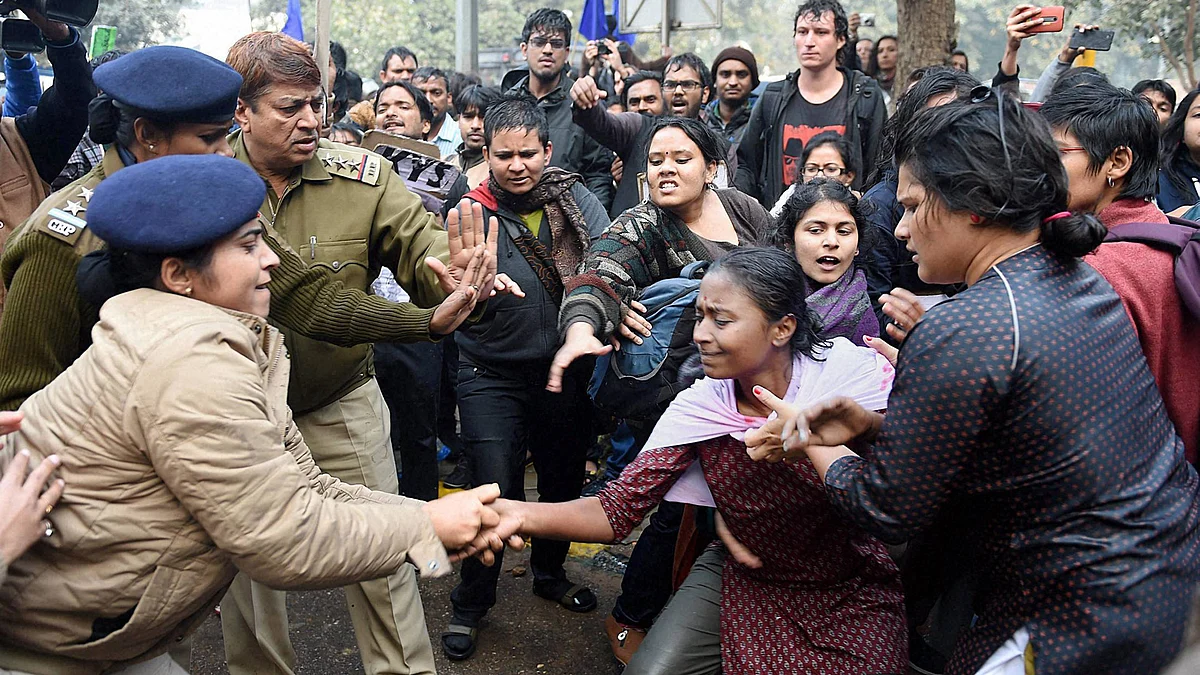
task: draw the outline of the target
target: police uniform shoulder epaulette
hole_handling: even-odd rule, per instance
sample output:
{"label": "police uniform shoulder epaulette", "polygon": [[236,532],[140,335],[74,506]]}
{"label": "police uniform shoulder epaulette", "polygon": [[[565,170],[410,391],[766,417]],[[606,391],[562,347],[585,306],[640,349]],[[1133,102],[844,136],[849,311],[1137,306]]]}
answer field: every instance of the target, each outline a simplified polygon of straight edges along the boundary
{"label": "police uniform shoulder epaulette", "polygon": [[377,154],[346,146],[336,145],[332,147],[320,147],[317,151],[317,157],[325,169],[331,174],[365,183],[374,186],[379,184],[383,167],[383,158]]}
{"label": "police uniform shoulder epaulette", "polygon": [[84,214],[92,196],[93,190],[85,186],[80,186],[73,188],[66,188],[69,193],[63,196],[64,203],[49,209],[43,218],[39,219],[35,226],[37,230],[42,231],[50,236],[61,240],[71,245],[75,245],[86,228],[87,224]]}

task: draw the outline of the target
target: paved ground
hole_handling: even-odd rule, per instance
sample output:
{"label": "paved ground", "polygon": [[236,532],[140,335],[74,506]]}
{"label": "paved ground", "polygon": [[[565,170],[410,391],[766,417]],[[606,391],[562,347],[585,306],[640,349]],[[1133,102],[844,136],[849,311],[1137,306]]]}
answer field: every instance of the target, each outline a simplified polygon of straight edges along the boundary
{"label": "paved ground", "polygon": [[[576,614],[531,594],[532,575],[514,576],[513,568],[527,568],[529,551],[507,552],[498,588],[499,603],[485,622],[476,656],[465,662],[450,663],[441,654],[438,637],[450,619],[449,593],[457,582],[457,575],[421,582],[422,600],[440,675],[572,675],[580,673],[603,675],[619,673],[604,634],[604,620],[620,590],[621,571],[632,546],[628,544],[609,547],[574,544],[567,565],[568,577],[593,589],[599,601],[598,609],[588,614]],[[335,675],[364,673],[341,589],[328,591],[291,593],[288,599],[292,638],[298,657],[297,675]],[[217,675],[226,673],[219,618],[213,616],[193,638],[192,675]],[[537,495],[527,490],[530,500]],[[530,486],[531,470],[526,483]]]}

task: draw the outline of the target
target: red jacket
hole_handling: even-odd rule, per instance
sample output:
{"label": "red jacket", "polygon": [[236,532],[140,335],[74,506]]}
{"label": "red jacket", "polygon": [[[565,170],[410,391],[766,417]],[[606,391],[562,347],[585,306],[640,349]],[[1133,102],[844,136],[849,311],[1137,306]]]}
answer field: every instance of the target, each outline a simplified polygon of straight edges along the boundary
{"label": "red jacket", "polygon": [[[1195,464],[1200,453],[1200,323],[1182,304],[1175,287],[1173,254],[1144,244],[1127,242],[1104,243],[1085,260],[1104,276],[1120,296],[1133,323],[1147,361],[1165,403],[1168,414],[1184,443],[1188,461]],[[1118,229],[1122,224],[1136,222],[1167,222],[1166,216],[1152,203],[1129,199],[1117,201],[1098,215],[1109,229]]]}

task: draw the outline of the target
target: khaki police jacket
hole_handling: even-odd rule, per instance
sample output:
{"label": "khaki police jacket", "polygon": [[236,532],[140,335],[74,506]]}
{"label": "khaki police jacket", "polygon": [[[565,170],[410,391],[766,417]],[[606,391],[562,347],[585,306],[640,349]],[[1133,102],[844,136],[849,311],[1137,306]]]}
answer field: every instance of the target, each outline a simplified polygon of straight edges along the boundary
{"label": "khaki police jacket", "polygon": [[285,403],[290,364],[281,335],[261,318],[235,313],[192,299],[143,288],[115,297],[103,306],[90,349],[50,385],[25,401],[23,429],[6,437],[0,465],[7,466],[15,451],[29,449],[34,465],[53,452],[64,460],[58,473],[69,486],[50,517],[56,532],[9,565],[7,578],[0,590],[0,668],[39,673],[99,673],[115,664],[159,654],[204,621],[239,569],[255,580],[280,590],[333,587],[395,573],[407,560],[432,577],[452,569],[421,502],[340,482],[317,469]]}
{"label": "khaki police jacket", "polygon": [[[298,167],[281,197],[270,188],[261,210],[262,217],[309,267],[323,270],[350,288],[367,291],[382,267],[387,267],[419,307],[433,307],[446,297],[434,273],[423,262],[429,256],[448,262],[448,235],[381,155],[322,139],[314,158]],[[366,382],[374,374],[370,345],[340,347],[283,330],[295,364],[288,402],[297,415],[328,405]],[[253,165],[240,131],[229,137],[237,159]]]}

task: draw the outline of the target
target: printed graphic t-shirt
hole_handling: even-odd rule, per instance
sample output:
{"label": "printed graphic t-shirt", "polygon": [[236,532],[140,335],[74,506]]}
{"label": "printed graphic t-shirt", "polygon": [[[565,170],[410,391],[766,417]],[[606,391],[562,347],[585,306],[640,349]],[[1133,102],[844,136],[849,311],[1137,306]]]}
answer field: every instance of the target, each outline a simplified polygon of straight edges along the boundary
{"label": "printed graphic t-shirt", "polygon": [[809,103],[799,91],[789,102],[784,112],[782,134],[783,179],[786,185],[790,185],[802,179],[802,168],[801,159],[804,147],[812,137],[826,131],[833,131],[844,135],[848,93],[845,81],[842,87],[834,97],[824,103],[818,104]]}

